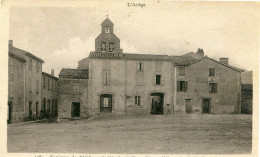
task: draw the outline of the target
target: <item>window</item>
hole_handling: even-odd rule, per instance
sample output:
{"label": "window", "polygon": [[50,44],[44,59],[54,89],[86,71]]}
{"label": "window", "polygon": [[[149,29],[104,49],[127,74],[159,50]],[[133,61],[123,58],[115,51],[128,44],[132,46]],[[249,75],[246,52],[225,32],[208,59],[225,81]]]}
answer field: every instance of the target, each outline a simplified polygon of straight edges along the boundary
{"label": "window", "polygon": [[138,71],[143,71],[142,64],[143,63],[138,63]]}
{"label": "window", "polygon": [[109,43],[109,51],[112,52],[114,51],[114,43]]}
{"label": "window", "polygon": [[179,67],[179,76],[185,76],[185,67]]}
{"label": "window", "polygon": [[209,93],[217,93],[217,83],[209,83],[209,88],[210,86]]}
{"label": "window", "polygon": [[50,107],[51,105],[50,102],[51,104],[50,100],[51,99],[48,99],[47,110],[48,114],[50,111]]}
{"label": "window", "polygon": [[161,83],[161,75],[156,75],[156,85],[160,85]]}
{"label": "window", "polygon": [[135,105],[140,106],[140,98],[142,97],[138,96],[135,96]]}
{"label": "window", "polygon": [[52,92],[54,88],[53,89],[54,85],[53,87],[54,83],[53,85],[53,80],[51,80],[51,88]]}
{"label": "window", "polygon": [[50,90],[50,80],[48,78],[48,90]]}
{"label": "window", "polygon": [[106,51],[106,44],[107,43],[103,42],[101,44],[101,51],[104,52]]}
{"label": "window", "polygon": [[39,67],[39,62],[36,62],[36,71],[39,72],[40,66]]}
{"label": "window", "polygon": [[30,59],[29,62],[29,69],[31,72],[32,68],[32,59]]}
{"label": "window", "polygon": [[105,33],[110,33],[110,28],[108,27],[105,28]]}
{"label": "window", "polygon": [[187,81],[177,81],[177,91],[178,91],[181,92],[179,91],[187,92]]}
{"label": "window", "polygon": [[36,83],[36,94],[40,93],[39,92],[39,80],[37,80]]}
{"label": "window", "polygon": [[209,68],[209,76],[215,76],[215,69],[213,68]]}
{"label": "window", "polygon": [[109,83],[109,72],[105,72],[104,70],[103,75],[103,83],[104,85],[108,85]]}
{"label": "window", "polygon": [[10,66],[9,64],[10,68],[9,66],[10,73],[13,73],[14,69],[14,64],[13,60],[10,60]]}
{"label": "window", "polygon": [[45,90],[46,85],[45,82],[46,84],[46,79],[44,75],[43,77],[43,87]]}
{"label": "window", "polygon": [[12,97],[13,97],[13,90],[14,92],[13,82],[10,82],[9,84],[10,92],[9,96]]}

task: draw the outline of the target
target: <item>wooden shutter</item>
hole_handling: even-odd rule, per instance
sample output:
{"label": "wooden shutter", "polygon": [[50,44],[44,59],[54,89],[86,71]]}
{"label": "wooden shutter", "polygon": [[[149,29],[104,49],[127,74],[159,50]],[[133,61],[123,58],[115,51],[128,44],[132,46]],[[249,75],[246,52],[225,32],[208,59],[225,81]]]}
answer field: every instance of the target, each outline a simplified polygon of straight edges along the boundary
{"label": "wooden shutter", "polygon": [[180,81],[177,81],[177,91],[180,91]]}
{"label": "wooden shutter", "polygon": [[164,75],[161,75],[161,85],[164,85],[165,84],[165,80]]}
{"label": "wooden shutter", "polygon": [[187,87],[188,89],[187,85],[187,81],[184,81],[184,92],[187,92]]}
{"label": "wooden shutter", "polygon": [[156,86],[156,75],[153,76],[153,82],[152,80],[154,86],[155,84]]}

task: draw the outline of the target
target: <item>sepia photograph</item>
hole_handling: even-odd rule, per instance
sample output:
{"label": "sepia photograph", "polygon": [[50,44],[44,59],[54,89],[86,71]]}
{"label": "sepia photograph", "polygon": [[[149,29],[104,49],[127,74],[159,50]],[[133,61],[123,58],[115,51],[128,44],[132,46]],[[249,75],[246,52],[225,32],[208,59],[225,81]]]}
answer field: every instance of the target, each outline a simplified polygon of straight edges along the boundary
{"label": "sepia photograph", "polygon": [[1,17],[5,18],[0,26],[7,28],[0,31],[7,34],[1,39],[5,49],[1,51],[1,81],[4,85],[1,91],[1,129],[2,146],[6,156],[61,157],[76,157],[106,154],[102,157],[118,157],[122,155],[133,157],[132,154],[149,157],[155,155],[167,157],[181,154],[202,156],[213,155],[217,156],[230,155],[258,156],[258,98],[259,54],[260,2],[226,2],[144,1],[106,0],[64,1],[30,1],[23,3],[13,0],[1,2]]}

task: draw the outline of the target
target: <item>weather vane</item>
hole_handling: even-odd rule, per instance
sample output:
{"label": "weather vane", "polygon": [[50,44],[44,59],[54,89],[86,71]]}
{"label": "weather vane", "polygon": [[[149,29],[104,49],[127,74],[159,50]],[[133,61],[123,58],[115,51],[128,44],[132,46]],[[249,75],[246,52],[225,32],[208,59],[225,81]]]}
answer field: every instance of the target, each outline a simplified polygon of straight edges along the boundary
{"label": "weather vane", "polygon": [[108,19],[108,14],[106,15],[107,17]]}

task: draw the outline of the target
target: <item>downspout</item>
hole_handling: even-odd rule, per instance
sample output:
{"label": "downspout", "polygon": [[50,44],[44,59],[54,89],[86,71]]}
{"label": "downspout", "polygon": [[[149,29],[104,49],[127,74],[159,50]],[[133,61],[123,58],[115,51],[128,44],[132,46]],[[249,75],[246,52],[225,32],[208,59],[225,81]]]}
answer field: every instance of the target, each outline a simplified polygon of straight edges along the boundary
{"label": "downspout", "polygon": [[[176,103],[176,81],[177,83],[176,76],[176,67],[174,64],[174,91],[173,89],[174,93],[174,109],[175,111]],[[173,113],[175,112],[174,110]]]}
{"label": "downspout", "polygon": [[127,115],[126,107],[127,105],[126,106],[127,100],[127,62],[125,59],[125,115]]}
{"label": "downspout", "polygon": [[25,62],[23,69],[24,77],[24,117],[26,117],[26,108],[25,110],[26,106],[25,108],[26,104],[26,78],[25,69],[26,65],[25,67],[26,63]]}

